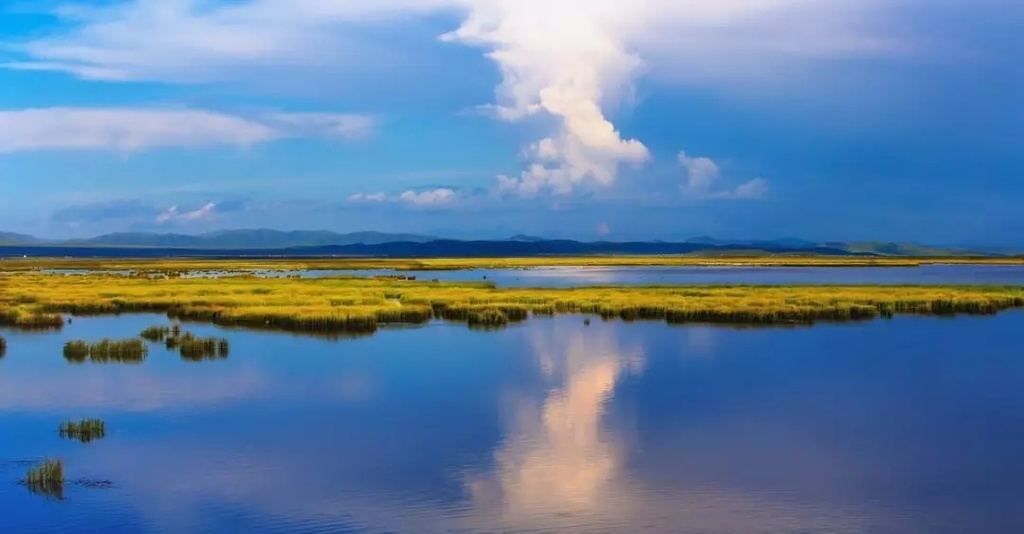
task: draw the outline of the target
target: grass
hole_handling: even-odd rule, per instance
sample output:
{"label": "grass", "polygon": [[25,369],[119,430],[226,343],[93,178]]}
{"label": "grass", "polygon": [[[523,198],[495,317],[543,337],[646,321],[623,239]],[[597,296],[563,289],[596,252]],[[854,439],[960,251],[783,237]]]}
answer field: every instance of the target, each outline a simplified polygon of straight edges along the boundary
{"label": "grass", "polygon": [[42,463],[31,468],[28,472],[24,481],[26,485],[32,492],[63,499],[64,479],[64,469],[62,460],[55,460],[45,459]]}
{"label": "grass", "polygon": [[259,271],[283,272],[312,269],[349,270],[380,269],[403,271],[487,269],[518,269],[539,267],[620,266],[752,266],[835,267],[865,266],[876,267],[909,267],[934,264],[971,264],[1024,265],[1024,257],[900,257],[878,256],[820,256],[791,254],[782,256],[700,256],[696,255],[590,256],[567,257],[563,256],[513,258],[443,258],[421,259],[373,258],[320,258],[229,260],[180,258],[166,259],[24,258],[7,259],[0,261],[0,271],[35,271],[46,269],[89,270],[130,272],[129,277],[150,278],[176,278],[185,273],[198,271],[226,274]]}
{"label": "grass", "polygon": [[[186,278],[161,279],[127,278],[97,274],[74,276],[22,273],[0,275],[0,308],[19,313],[99,313],[162,312],[173,318],[235,327],[293,331],[315,334],[354,334],[375,332],[381,325],[419,323],[439,319],[464,322],[473,326],[494,323],[523,321],[532,315],[575,314],[622,320],[659,320],[671,323],[693,322],[750,325],[809,324],[819,321],[851,321],[905,314],[949,315],[954,314],[989,314],[1024,306],[1024,288],[1013,286],[776,286],[642,287],[598,287],[555,289],[527,288],[498,288],[478,282],[447,283],[388,279],[348,278],[313,279],[236,277],[220,279]],[[81,341],[64,348],[71,361],[83,361],[87,357],[102,361],[108,350],[96,350]],[[179,348],[185,336],[177,326],[164,338],[169,348]],[[144,355],[145,344],[136,338],[129,353]]]}
{"label": "grass", "polygon": [[139,339],[114,340],[104,339],[98,342],[90,343],[80,340],[70,341],[65,344],[63,350],[64,358],[73,363],[84,363],[87,359],[93,363],[140,363],[145,360],[148,353],[146,345]]}
{"label": "grass", "polygon": [[147,341],[158,343],[163,343],[167,338],[171,336],[171,328],[164,326],[153,326],[155,327],[150,327],[144,330],[139,334],[141,338]]}
{"label": "grass", "polygon": [[226,359],[229,354],[229,343],[226,339],[210,338],[198,338],[193,336],[182,339],[178,347],[179,353],[182,359],[188,361],[201,361],[221,359]]}
{"label": "grass", "polygon": [[192,361],[200,361],[226,359],[230,352],[230,345],[227,339],[213,337],[207,338],[200,338],[189,332],[183,332],[178,324],[167,329],[167,335],[162,340],[168,350],[177,350],[183,360]]}
{"label": "grass", "polygon": [[[59,329],[64,326],[64,318],[58,313],[48,313],[37,310],[28,311],[18,307],[6,307],[0,306],[0,326],[5,326],[25,330],[40,330]],[[22,306],[27,304],[23,301]],[[31,302],[26,303],[30,306]]]}
{"label": "grass", "polygon": [[84,419],[78,422],[72,421],[68,421],[60,424],[58,431],[61,438],[77,440],[83,443],[88,443],[105,437],[105,424],[102,420],[96,419]]}

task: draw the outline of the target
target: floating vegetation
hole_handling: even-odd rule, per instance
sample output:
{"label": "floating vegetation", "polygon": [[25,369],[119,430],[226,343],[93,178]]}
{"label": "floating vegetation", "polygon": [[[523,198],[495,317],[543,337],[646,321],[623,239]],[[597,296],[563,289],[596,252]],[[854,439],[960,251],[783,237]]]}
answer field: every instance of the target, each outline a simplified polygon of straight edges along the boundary
{"label": "floating vegetation", "polygon": [[55,498],[59,500],[63,500],[64,483],[64,470],[62,461],[46,459],[40,464],[31,468],[27,473],[24,483],[31,492]]}
{"label": "floating vegetation", "polygon": [[84,363],[87,359],[94,363],[139,363],[145,360],[148,353],[146,345],[140,339],[128,339],[119,341],[108,339],[104,339],[98,342],[91,344],[81,340],[69,341],[64,346],[63,353],[66,360],[73,363]]}
{"label": "floating vegetation", "polygon": [[212,338],[197,338],[193,336],[182,336],[178,348],[181,359],[189,361],[204,361],[222,359],[226,359],[229,355],[229,343],[226,339]]}
{"label": "floating vegetation", "polygon": [[171,336],[171,328],[164,326],[153,326],[155,327],[150,327],[144,330],[140,333],[140,337],[145,340],[156,343],[160,343],[165,342],[165,339]]}
{"label": "floating vegetation", "polygon": [[105,437],[105,423],[99,419],[91,418],[93,419],[84,419],[78,422],[68,421],[60,424],[58,431],[61,438],[66,439],[78,440],[83,443],[88,443]]}

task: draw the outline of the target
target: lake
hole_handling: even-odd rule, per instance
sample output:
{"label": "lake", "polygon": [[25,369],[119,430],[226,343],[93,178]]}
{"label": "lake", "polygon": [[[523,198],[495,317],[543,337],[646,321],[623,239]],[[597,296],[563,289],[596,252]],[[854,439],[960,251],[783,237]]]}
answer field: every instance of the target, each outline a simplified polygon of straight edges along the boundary
{"label": "lake", "polygon": [[[1024,531],[1024,362],[1018,333],[1024,329],[1024,312],[1008,312],[997,316],[944,319],[917,317],[790,329],[749,329],[594,321],[588,328],[578,316],[537,319],[496,332],[471,331],[463,325],[436,323],[337,341],[275,333],[226,330],[208,325],[185,325],[189,331],[229,338],[232,352],[227,360],[193,363],[155,346],[140,365],[69,365],[60,354],[65,340],[134,336],[146,326],[168,322],[163,316],[77,318],[60,333],[2,332],[10,347],[0,363],[0,532],[92,533],[382,532],[793,533],[995,533]],[[16,483],[31,463],[47,456],[65,460],[68,481],[63,502],[32,494]],[[107,420],[107,438],[87,445],[59,440],[56,426],[68,418],[99,417]]]}
{"label": "lake", "polygon": [[[825,267],[739,266],[577,267],[545,267],[526,269],[482,269],[421,271],[312,269],[303,271],[254,271],[260,276],[298,276],[308,278],[347,276],[413,276],[419,280],[466,281],[490,281],[501,287],[580,287],[610,285],[620,286],[653,285],[824,285],[828,284],[879,285],[1024,285],[1024,265],[976,265],[962,264],[950,265],[937,264],[914,267]],[[65,269],[45,269],[46,274],[90,274],[98,271]],[[195,271],[184,276],[215,277],[231,274],[221,271]],[[102,272],[126,276],[130,271],[117,270]]]}
{"label": "lake", "polygon": [[329,270],[313,270],[294,273],[307,277],[317,277],[347,275],[368,276],[381,275],[413,275],[419,280],[438,279],[448,281],[492,281],[499,287],[579,287],[611,285],[805,285],[845,284],[856,285],[900,285],[911,284],[934,285],[1024,285],[1024,265],[924,265],[917,267],[827,267],[691,266],[629,267],[550,267],[526,269],[482,269],[455,271],[428,271],[400,272],[384,270],[343,271]]}

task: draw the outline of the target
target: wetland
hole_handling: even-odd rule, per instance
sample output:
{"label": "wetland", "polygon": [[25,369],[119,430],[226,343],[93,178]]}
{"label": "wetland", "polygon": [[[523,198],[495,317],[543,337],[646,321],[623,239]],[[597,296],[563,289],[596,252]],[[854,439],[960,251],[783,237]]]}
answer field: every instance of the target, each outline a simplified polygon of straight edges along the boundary
{"label": "wetland", "polygon": [[1024,363],[1017,333],[1024,327],[1024,289],[1020,284],[619,286],[509,287],[484,281],[234,276],[222,278],[148,277],[95,273],[64,275],[18,270],[0,273],[0,331],[7,353],[0,361],[0,532],[613,532],[720,533],[745,532],[928,533],[1011,532],[1024,529],[1021,449],[1024,445]]}

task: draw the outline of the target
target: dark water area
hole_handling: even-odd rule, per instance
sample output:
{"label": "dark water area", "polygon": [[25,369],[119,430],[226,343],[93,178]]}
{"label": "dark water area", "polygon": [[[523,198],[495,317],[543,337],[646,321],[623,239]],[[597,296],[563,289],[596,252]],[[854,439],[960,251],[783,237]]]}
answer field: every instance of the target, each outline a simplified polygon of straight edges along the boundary
{"label": "dark water area", "polygon": [[[1024,533],[1024,361],[1018,334],[1024,327],[1024,313],[1009,312],[995,317],[912,318],[791,329],[745,329],[595,321],[587,328],[578,316],[537,319],[497,332],[474,332],[461,325],[437,323],[340,341],[187,324],[195,334],[225,336],[232,342],[229,359],[195,364],[155,345],[142,365],[68,364],[60,354],[65,340],[129,337],[166,319],[159,316],[80,318],[57,334],[3,332],[9,349],[0,363],[0,533],[458,532],[714,533]],[[17,483],[29,464],[46,456],[63,458],[69,481],[110,481],[110,486],[67,485],[63,502],[31,494]],[[87,445],[58,439],[57,425],[68,418],[104,418],[107,437]]]}

